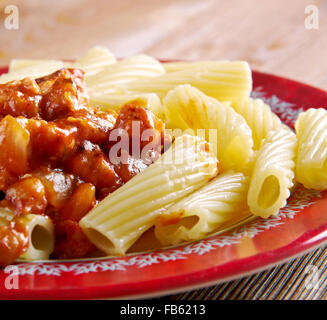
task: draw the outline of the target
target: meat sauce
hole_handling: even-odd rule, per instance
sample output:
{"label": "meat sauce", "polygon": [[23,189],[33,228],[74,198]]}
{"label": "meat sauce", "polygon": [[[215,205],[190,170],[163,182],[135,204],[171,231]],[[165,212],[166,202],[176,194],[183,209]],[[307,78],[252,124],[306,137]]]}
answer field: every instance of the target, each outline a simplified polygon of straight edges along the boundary
{"label": "meat sauce", "polygon": [[28,234],[26,229],[24,225],[19,221],[12,222],[7,225],[0,226],[0,266],[5,266],[11,263],[16,260],[18,256],[25,252],[28,246]]}
{"label": "meat sauce", "polygon": [[[34,80],[25,79],[0,85],[0,189],[5,198],[0,201],[0,206],[10,208],[17,217],[30,213],[47,215],[54,221],[56,240],[53,258],[78,258],[86,256],[96,250],[84,234],[78,224],[79,220],[85,215],[102,199],[117,189],[156,160],[164,150],[164,146],[170,146],[170,136],[166,135],[163,122],[150,111],[142,107],[135,101],[125,105],[117,115],[114,111],[104,112],[90,106],[82,70],[75,69],[62,69],[48,76]],[[20,226],[10,225],[0,228],[0,265],[11,263],[23,252],[27,242],[27,234],[22,231]],[[111,134],[115,131],[115,138],[122,130],[128,134],[129,145],[119,151],[118,156],[124,158],[124,162],[113,160],[109,155],[118,140],[111,139]],[[139,145],[141,151],[146,148],[150,141],[152,146],[147,148],[142,157],[135,156],[133,144]],[[133,120],[138,123],[138,135],[134,137]],[[144,132],[147,136],[144,143]]]}

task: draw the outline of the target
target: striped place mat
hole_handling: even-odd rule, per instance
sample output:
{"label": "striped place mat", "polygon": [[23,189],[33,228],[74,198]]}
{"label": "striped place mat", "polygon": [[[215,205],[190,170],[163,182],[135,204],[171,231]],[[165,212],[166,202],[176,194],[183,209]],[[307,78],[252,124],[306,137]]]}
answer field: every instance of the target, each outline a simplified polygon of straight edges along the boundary
{"label": "striped place mat", "polygon": [[327,300],[327,247],[316,250],[302,257],[292,260],[288,263],[280,265],[274,268],[240,279],[201,289],[164,297],[159,299],[184,300],[259,300]]}

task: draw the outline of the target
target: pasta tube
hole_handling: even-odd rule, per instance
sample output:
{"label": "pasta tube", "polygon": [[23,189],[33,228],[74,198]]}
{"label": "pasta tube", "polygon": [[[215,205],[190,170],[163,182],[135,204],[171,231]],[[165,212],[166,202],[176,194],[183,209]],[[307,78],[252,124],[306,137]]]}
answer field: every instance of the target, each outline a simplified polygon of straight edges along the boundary
{"label": "pasta tube", "polygon": [[136,80],[138,81],[144,79],[156,77],[165,73],[165,70],[160,62],[149,56],[145,55],[138,55],[127,59],[122,60],[114,64],[108,66],[102,71],[94,75],[95,76],[86,77],[86,85],[91,95],[96,93],[100,94],[113,92],[116,93],[117,89],[116,87]]}
{"label": "pasta tube", "polygon": [[252,213],[265,218],[278,213],[280,208],[285,207],[287,198],[290,196],[290,190],[293,185],[294,171],[297,140],[295,135],[288,127],[284,126],[275,131],[271,131],[263,142],[257,156],[252,174],[248,195],[248,204]]}
{"label": "pasta tube", "polygon": [[163,118],[163,111],[161,102],[159,98],[156,94],[140,94],[120,95],[104,94],[102,95],[92,95],[90,98],[90,103],[94,106],[98,107],[105,111],[109,110],[113,110],[119,112],[122,106],[132,101],[137,100],[140,105],[152,111],[158,118]]}
{"label": "pasta tube", "polygon": [[28,239],[28,245],[23,254],[18,259],[31,260],[41,260],[48,259],[54,248],[54,227],[52,222],[50,218],[46,216],[42,215],[29,214],[19,217],[15,217],[14,213],[9,210],[5,208],[0,208],[0,226],[6,226],[13,222],[19,223],[24,229]]}
{"label": "pasta tube", "polygon": [[295,124],[296,133],[298,140],[298,151],[296,163],[296,179],[307,188],[321,190],[327,189],[327,111],[321,108],[319,109],[310,109],[300,114]]}
{"label": "pasta tube", "polygon": [[98,73],[104,70],[108,66],[116,63],[116,58],[106,47],[97,46],[92,48],[85,54],[76,61],[73,65],[73,67],[78,68],[84,70],[86,74],[86,78],[93,76]]}
{"label": "pasta tube", "polygon": [[215,151],[219,160],[222,170],[234,169],[236,171],[242,171],[252,159],[253,155],[253,146],[252,133],[244,118],[240,115],[231,107],[223,104],[211,97],[209,97],[197,89],[189,85],[181,85],[170,91],[163,100],[163,106],[168,128],[176,128],[184,130],[189,128],[195,131],[205,129],[205,138],[215,147]]}
{"label": "pasta tube", "polygon": [[74,63],[57,60],[44,60],[22,59],[15,59],[10,62],[9,73],[0,77],[0,83],[4,83],[15,80],[20,80],[26,77],[33,78],[37,78],[45,76],[65,67],[79,68],[85,71],[85,78],[87,79],[103,70],[108,66],[116,62],[114,55],[106,48],[98,46],[90,49],[86,54],[81,57]]}
{"label": "pasta tube", "polygon": [[163,245],[172,245],[187,241],[200,239],[215,231],[218,227],[227,222],[241,218],[250,213],[247,207],[248,178],[241,173],[227,172],[220,175],[197,191],[179,201],[160,215],[155,227],[155,235]]}
{"label": "pasta tube", "polygon": [[192,68],[164,74],[154,79],[145,79],[128,83],[124,86],[128,91],[141,93],[150,92],[155,92],[161,99],[166,95],[168,91],[174,89],[176,86],[184,84],[189,84],[197,88],[209,96],[213,97],[221,101],[230,101],[236,103],[248,98],[252,89],[252,76],[250,68],[247,62],[237,61],[239,62],[231,62],[228,68],[222,68],[220,63],[207,65],[205,64],[200,64]]}
{"label": "pasta tube", "polygon": [[6,74],[0,75],[0,82],[1,84],[16,80],[21,80],[24,78],[30,78],[34,79],[42,77],[50,74],[62,68],[69,67],[69,64],[61,61],[51,60],[47,60],[41,61],[37,60],[32,63],[30,59],[29,62],[23,61],[22,64],[26,64],[26,66],[21,68],[14,65],[20,62],[18,62],[11,64],[11,68],[17,71],[12,71]]}
{"label": "pasta tube", "polygon": [[262,140],[267,137],[268,133],[273,130],[275,130],[282,125],[282,124],[278,116],[271,111],[270,106],[266,104],[260,99],[255,99],[249,98],[241,102],[233,105],[234,110],[244,117],[252,131],[253,140],[254,144],[254,150],[259,150]]}
{"label": "pasta tube", "polygon": [[46,69],[50,69],[50,73],[53,72],[57,71],[65,66],[69,66],[72,64],[57,60],[48,60],[28,59],[14,59],[10,61],[9,69],[9,73],[12,72],[18,72],[25,69],[25,68],[34,67],[38,67],[36,68],[42,67],[44,68],[46,73]]}
{"label": "pasta tube", "polygon": [[43,260],[48,259],[54,248],[54,227],[49,217],[40,215],[29,214],[19,219],[27,226],[28,232],[29,245],[27,250],[24,254],[20,256],[20,259],[31,260]]}
{"label": "pasta tube", "polygon": [[160,212],[180,199],[198,189],[218,174],[217,161],[208,143],[197,137],[189,135],[184,135],[175,139],[171,148],[162,155],[157,161],[106,198],[79,222],[84,232],[97,247],[109,255],[123,255],[136,241],[144,232],[153,226]]}
{"label": "pasta tube", "polygon": [[243,63],[242,62],[236,61],[222,60],[214,61],[206,60],[208,61],[197,61],[181,62],[183,61],[175,62],[167,62],[163,64],[164,67],[167,73],[175,72],[193,69],[202,68],[211,68],[215,67],[218,68],[223,71],[230,70],[230,71],[235,70],[236,74],[238,72],[239,68],[239,63]]}

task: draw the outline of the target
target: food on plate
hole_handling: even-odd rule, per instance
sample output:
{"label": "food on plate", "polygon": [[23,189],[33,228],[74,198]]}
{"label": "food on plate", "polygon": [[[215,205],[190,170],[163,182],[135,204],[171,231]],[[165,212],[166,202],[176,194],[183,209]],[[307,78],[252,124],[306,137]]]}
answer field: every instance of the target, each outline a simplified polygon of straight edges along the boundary
{"label": "food on plate", "polygon": [[103,94],[94,94],[90,96],[90,104],[104,111],[109,110],[113,110],[117,112],[127,103],[133,101],[137,101],[139,105],[150,110],[157,116],[160,118],[164,117],[162,105],[160,98],[154,93],[147,94],[127,94],[123,95]]}
{"label": "food on plate", "polygon": [[116,63],[117,61],[113,53],[110,52],[106,47],[97,46],[92,48],[78,59],[77,59],[75,63],[71,64],[73,67],[81,69],[86,73],[86,77],[90,77],[102,71],[107,67],[111,65]]}
{"label": "food on plate", "polygon": [[[150,111],[135,103],[126,104],[118,114],[112,110],[102,111],[89,105],[89,98],[83,78],[83,70],[64,68],[44,77],[35,79],[26,78],[0,85],[0,142],[0,189],[6,196],[0,201],[0,206],[11,212],[14,216],[13,220],[22,219],[27,215],[37,215],[47,218],[54,226],[52,236],[55,240],[54,249],[46,251],[45,260],[53,250],[52,258],[79,258],[91,253],[96,249],[83,232],[78,221],[93,208],[98,202],[117,189],[160,157],[164,144],[171,144],[170,137],[166,135],[163,122]],[[131,150],[128,146],[120,152],[126,159],[125,163],[110,161],[109,154],[113,147],[109,135],[124,129],[131,141],[139,138],[131,132],[130,124],[137,120],[141,134],[152,129],[152,147],[147,149],[143,159],[133,157]],[[0,247],[0,255],[6,263],[12,262],[17,258],[39,259],[40,255],[34,250],[35,256],[31,252],[32,245],[28,239],[28,233],[20,233],[25,245],[15,249],[15,239],[11,238]],[[12,223],[13,233],[18,223]]]}
{"label": "food on plate", "polygon": [[278,129],[282,124],[280,120],[277,115],[272,112],[269,106],[260,99],[256,99],[248,98],[239,103],[233,104],[234,110],[242,116],[246,121],[252,132],[253,141],[254,147],[253,145],[254,150],[258,150],[261,146],[261,142],[265,139],[270,131],[274,131]]}
{"label": "food on plate", "polygon": [[122,85],[122,89],[126,91],[142,93],[151,92],[158,94],[162,98],[172,89],[181,84],[190,84],[208,95],[221,101],[230,101],[236,103],[248,97],[252,89],[252,78],[251,71],[247,62],[241,61],[236,62],[216,63],[209,64],[201,63],[190,64],[178,71],[165,73],[156,77],[155,79],[145,78]]}
{"label": "food on plate", "polygon": [[295,183],[302,183],[305,187],[321,190],[327,189],[326,163],[327,145],[326,127],[327,111],[323,109],[311,109],[300,114],[295,125],[296,133],[282,123],[264,100],[251,98],[252,82],[251,69],[246,61],[161,62],[145,54],[119,60],[106,48],[97,46],[74,61],[16,59],[11,61],[8,73],[0,76],[0,267],[18,260],[74,259],[107,255],[114,256],[127,254],[138,248],[148,250],[157,246],[163,247],[201,239],[255,216],[266,218],[277,213],[285,206]]}
{"label": "food on plate", "polygon": [[248,208],[246,199],[248,188],[248,178],[244,174],[239,172],[228,171],[219,175],[206,184],[197,191],[185,197],[169,208],[162,213],[157,220],[155,228],[155,234],[159,240],[164,245],[171,245],[203,238],[223,224],[231,220],[236,220],[248,216]]}
{"label": "food on plate", "polygon": [[286,201],[290,195],[290,190],[293,184],[295,161],[297,142],[296,135],[287,127],[283,126],[278,130],[270,131],[262,143],[262,145],[257,155],[250,181],[248,193],[248,202],[251,212],[256,215],[266,218],[270,216],[278,213],[279,209],[286,205]]}
{"label": "food on plate", "polygon": [[1,206],[0,211],[0,265],[6,265],[10,263],[20,256],[20,258],[29,260],[32,259],[47,259],[54,249],[54,227],[52,221],[48,216],[36,214],[28,214],[21,216],[16,216],[14,212],[7,208]]}
{"label": "food on plate", "polygon": [[243,171],[252,160],[253,154],[253,144],[252,133],[244,118],[234,111],[232,107],[222,104],[217,100],[204,94],[199,90],[189,85],[181,85],[170,91],[168,93],[163,100],[163,107],[168,128],[180,129],[184,130],[191,129],[197,134],[200,135],[204,133],[204,137],[211,143],[219,160],[222,169],[227,170],[231,169]]}
{"label": "food on plate", "polygon": [[307,188],[321,190],[327,189],[327,111],[321,108],[317,109],[313,109],[311,108],[305,112],[301,113],[298,118],[295,125],[296,132],[298,139],[298,151],[296,163],[296,179]]}
{"label": "food on plate", "polygon": [[165,73],[164,68],[160,62],[149,56],[145,55],[139,55],[119,61],[116,63],[108,65],[101,71],[91,76],[86,76],[86,83],[91,94],[94,92],[109,93],[121,92],[123,90],[118,87],[134,81],[156,77]]}
{"label": "food on plate", "polygon": [[180,199],[197,190],[218,174],[217,160],[210,146],[205,140],[198,137],[186,135],[176,138],[170,149],[163,154],[158,160],[109,196],[80,221],[80,225],[85,233],[98,248],[110,255],[123,255],[144,232],[152,227],[164,208],[168,207]]}

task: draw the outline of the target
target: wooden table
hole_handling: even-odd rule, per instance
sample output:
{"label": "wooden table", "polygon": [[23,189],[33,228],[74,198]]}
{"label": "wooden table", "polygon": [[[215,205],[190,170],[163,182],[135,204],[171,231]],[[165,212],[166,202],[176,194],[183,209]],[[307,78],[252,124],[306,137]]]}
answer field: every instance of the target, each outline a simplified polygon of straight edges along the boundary
{"label": "wooden table", "polygon": [[[6,65],[13,58],[75,58],[92,46],[97,45],[107,45],[119,58],[142,52],[165,59],[243,59],[249,61],[252,68],[293,78],[327,90],[327,1],[311,0],[171,0],[117,0],[113,1],[69,0],[62,1],[40,0],[1,0],[0,5],[0,65]],[[188,292],[170,297],[174,299],[326,299],[327,282],[316,291],[304,289],[303,282],[303,269],[308,264],[313,264],[321,270],[322,277],[327,277],[325,269],[326,250],[319,249],[303,257],[259,274],[205,289]],[[4,9],[7,4],[17,5],[19,12],[19,30],[6,30],[4,23],[6,16]],[[319,10],[319,29],[307,29],[305,23],[305,9],[308,4],[316,5]]]}

